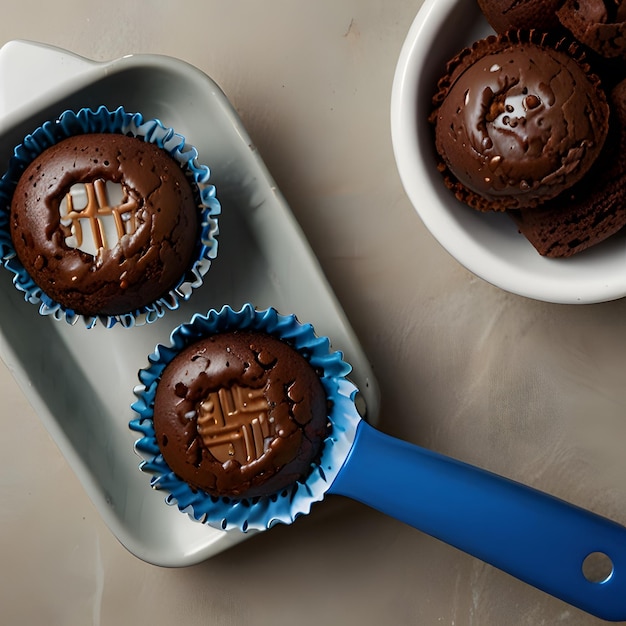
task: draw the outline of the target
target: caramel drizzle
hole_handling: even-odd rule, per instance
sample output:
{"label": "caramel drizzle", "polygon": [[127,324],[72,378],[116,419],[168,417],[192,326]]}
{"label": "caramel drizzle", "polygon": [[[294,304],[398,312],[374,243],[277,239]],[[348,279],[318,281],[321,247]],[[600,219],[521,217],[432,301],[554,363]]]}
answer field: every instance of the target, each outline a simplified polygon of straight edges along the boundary
{"label": "caramel drizzle", "polygon": [[262,389],[252,389],[235,385],[228,389],[223,388],[211,393],[199,404],[197,412],[197,430],[204,444],[215,458],[223,462],[233,457],[242,463],[248,463],[261,457],[265,451],[265,440],[272,435],[273,428],[268,417],[268,404]]}
{"label": "caramel drizzle", "polygon": [[[81,247],[83,239],[82,219],[88,219],[91,231],[96,249],[107,248],[106,234],[100,218],[112,214],[115,222],[118,239],[125,234],[132,234],[136,229],[136,211],[138,207],[137,201],[131,197],[125,187],[122,203],[113,207],[109,206],[105,180],[98,179],[91,183],[81,183],[85,186],[87,197],[87,205],[82,210],[74,210],[74,202],[71,192],[66,193],[67,213],[63,216],[62,221],[72,220],[72,233],[76,239],[76,247]],[[130,214],[126,224],[122,216],[125,212]]]}

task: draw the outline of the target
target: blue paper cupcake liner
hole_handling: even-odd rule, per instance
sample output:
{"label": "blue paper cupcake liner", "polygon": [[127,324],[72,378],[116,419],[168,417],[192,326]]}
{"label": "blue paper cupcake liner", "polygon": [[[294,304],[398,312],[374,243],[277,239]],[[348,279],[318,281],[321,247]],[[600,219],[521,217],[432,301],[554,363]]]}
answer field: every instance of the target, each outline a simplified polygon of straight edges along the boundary
{"label": "blue paper cupcake liner", "polygon": [[[168,311],[177,309],[182,301],[188,300],[194,289],[202,285],[204,277],[217,254],[218,216],[222,210],[214,186],[209,183],[210,171],[207,166],[198,163],[198,153],[195,147],[188,145],[184,137],[164,125],[158,119],[145,120],[140,113],[127,113],[122,106],[112,111],[103,106],[95,110],[85,108],[77,111],[66,111],[56,120],[46,122],[24,138],[21,144],[15,148],[5,173],[0,180],[0,260],[3,266],[14,274],[13,282],[17,289],[23,292],[26,301],[39,306],[39,313],[74,324],[81,318],[89,329],[99,322],[108,328],[118,323],[126,328],[156,321]],[[49,147],[71,136],[90,133],[104,133],[108,132],[134,136],[154,144],[169,153],[189,175],[198,189],[201,207],[200,232],[195,259],[191,267],[175,286],[157,300],[134,311],[119,315],[82,316],[54,301],[34,282],[17,257],[11,238],[9,221],[11,200],[19,178],[31,162]]]}
{"label": "blue paper cupcake liner", "polygon": [[[131,407],[139,416],[131,421],[129,427],[143,436],[135,442],[135,451],[143,459],[139,466],[141,470],[152,475],[151,487],[168,492],[164,502],[176,506],[194,520],[222,530],[265,530],[279,523],[290,524],[300,515],[308,514],[312,505],[322,499],[337,475],[351,448],[360,418],[354,403],[357,389],[346,377],[352,369],[344,360],[341,352],[331,350],[329,338],[317,336],[311,324],[301,324],[294,315],[281,315],[274,309],[257,310],[249,303],[237,312],[226,305],[220,311],[212,310],[206,315],[196,314],[189,323],[180,325],[171,333],[169,346],[159,344],[148,358],[149,366],[139,371],[140,384],[134,390],[137,399]],[[286,341],[306,358],[319,375],[329,400],[329,433],[324,442],[320,458],[313,462],[309,475],[303,480],[275,495],[248,499],[216,497],[190,486],[175,475],[163,459],[156,439],[153,422],[154,397],[162,372],[178,353],[203,337],[233,330],[251,330],[264,332]]]}

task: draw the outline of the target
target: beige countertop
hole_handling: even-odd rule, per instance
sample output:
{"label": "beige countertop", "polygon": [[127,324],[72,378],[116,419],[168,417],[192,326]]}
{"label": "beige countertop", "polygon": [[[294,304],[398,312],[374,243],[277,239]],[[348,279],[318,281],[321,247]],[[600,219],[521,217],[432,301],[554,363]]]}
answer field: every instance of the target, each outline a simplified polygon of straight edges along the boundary
{"label": "beige countertop", "polygon": [[[212,76],[232,102],[313,248],[370,361],[381,390],[380,430],[523,482],[626,524],[626,375],[626,300],[584,306],[547,304],[511,295],[471,275],[440,247],[424,227],[404,193],[392,153],[389,118],[391,85],[401,45],[421,4],[420,0],[265,1],[96,2],[71,0],[47,3],[24,0],[5,7],[0,25],[0,44],[19,38],[52,44],[101,62],[132,53],[160,53],[183,59]],[[604,623],[481,562],[392,519],[354,502],[331,498],[290,527],[276,527],[196,565],[178,569],[157,568],[134,557],[112,535],[5,365],[0,364],[0,483],[1,623],[12,626],[44,623],[54,626],[185,623],[218,625],[413,624],[422,626],[537,625],[589,626]]]}

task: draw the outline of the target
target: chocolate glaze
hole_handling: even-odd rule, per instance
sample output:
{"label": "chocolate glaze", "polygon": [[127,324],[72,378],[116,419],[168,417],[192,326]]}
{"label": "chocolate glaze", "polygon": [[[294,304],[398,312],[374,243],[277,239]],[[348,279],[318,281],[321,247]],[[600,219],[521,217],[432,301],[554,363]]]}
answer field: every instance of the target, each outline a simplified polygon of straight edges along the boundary
{"label": "chocolate glaze", "polygon": [[216,335],[200,340],[177,355],[164,371],[156,391],[153,420],[157,441],[166,463],[185,482],[214,496],[253,497],[276,493],[306,476],[319,453],[327,430],[327,398],[319,377],[303,356],[283,341],[263,333],[237,331]]}
{"label": "chocolate glaze", "polygon": [[608,108],[604,94],[582,66],[567,52],[536,44],[491,37],[477,43],[451,63],[453,71],[440,82],[440,93],[435,97],[436,109],[432,118],[436,126],[436,147],[443,160],[442,169],[451,173],[454,180],[448,182],[462,200],[480,210],[532,207],[558,195],[583,177],[601,150],[607,133]]}
{"label": "chocolate glaze", "polygon": [[[11,236],[18,257],[33,279],[47,295],[67,308],[84,315],[114,315],[132,311],[157,299],[175,285],[191,262],[198,230],[198,210],[193,188],[180,166],[163,150],[143,140],[118,134],[88,134],[68,138],[46,150],[30,164],[18,181],[11,205]],[[121,184],[125,194],[124,201],[132,205],[132,224],[113,246],[101,245],[93,255],[67,243],[76,233],[60,213],[60,204],[76,183],[98,186],[107,181]],[[82,231],[93,230],[86,215]],[[113,212],[103,212],[99,219],[114,218]]]}

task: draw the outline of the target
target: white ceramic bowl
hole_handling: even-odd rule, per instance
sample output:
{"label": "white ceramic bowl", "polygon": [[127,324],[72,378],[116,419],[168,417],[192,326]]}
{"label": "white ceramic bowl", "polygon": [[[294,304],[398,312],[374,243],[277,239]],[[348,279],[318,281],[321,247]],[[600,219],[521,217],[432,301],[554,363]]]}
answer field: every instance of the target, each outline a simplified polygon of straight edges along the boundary
{"label": "white ceramic bowl", "polygon": [[494,285],[513,293],[542,301],[558,303],[593,303],[617,299],[626,295],[626,238],[621,232],[593,248],[566,259],[550,259],[540,256],[533,247],[518,231],[511,219],[502,213],[482,214],[458,202],[444,186],[441,175],[437,172],[432,136],[427,119],[437,79],[445,72],[445,63],[463,47],[492,32],[479,10],[476,0],[426,0],[413,23],[402,48],[393,83],[391,103],[391,124],[393,147],[400,175],[408,196],[426,227],[445,249],[471,272]]}

